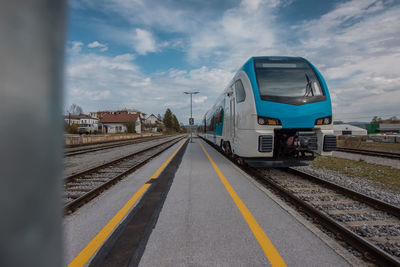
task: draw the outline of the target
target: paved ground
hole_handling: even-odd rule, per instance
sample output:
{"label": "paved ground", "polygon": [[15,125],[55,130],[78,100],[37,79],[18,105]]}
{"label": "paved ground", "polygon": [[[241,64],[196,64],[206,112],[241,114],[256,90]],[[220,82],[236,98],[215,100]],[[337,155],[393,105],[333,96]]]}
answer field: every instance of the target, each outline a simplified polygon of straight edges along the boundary
{"label": "paved ground", "polygon": [[[270,263],[252,231],[198,143],[198,139],[194,139],[195,142],[188,145],[154,229],[150,235],[140,262],[140,266],[264,266]],[[202,141],[204,146],[229,183],[272,243],[278,253],[288,266],[349,266],[348,262],[338,254],[299,221],[288,208],[278,205],[280,201],[266,193],[265,189],[261,189],[229,161]],[[181,141],[101,195],[64,219],[65,265],[71,262],[124,205],[179,146]]]}
{"label": "paved ground", "polygon": [[[155,228],[151,234],[139,266],[261,266],[270,264],[268,260],[252,232],[198,143],[198,139],[194,139],[196,143],[189,144],[180,167],[177,172],[173,183]],[[283,209],[252,183],[227,160],[212,148],[202,142],[205,147],[228,181],[258,222],[277,250],[280,255],[288,266],[344,266],[349,265],[346,261]]]}
{"label": "paved ground", "polygon": [[358,161],[361,159],[368,163],[377,164],[388,166],[390,166],[397,169],[400,169],[400,160],[396,159],[392,159],[381,157],[379,157],[364,155],[353,153],[334,151],[333,154],[334,157],[342,158],[347,159]]}
{"label": "paved ground", "polygon": [[184,141],[182,140],[170,148],[138,170],[125,178],[96,198],[79,209],[74,214],[64,217],[64,259],[65,265],[69,264],[78,254],[114,216],[132,196],[153,174],[178,147]]}

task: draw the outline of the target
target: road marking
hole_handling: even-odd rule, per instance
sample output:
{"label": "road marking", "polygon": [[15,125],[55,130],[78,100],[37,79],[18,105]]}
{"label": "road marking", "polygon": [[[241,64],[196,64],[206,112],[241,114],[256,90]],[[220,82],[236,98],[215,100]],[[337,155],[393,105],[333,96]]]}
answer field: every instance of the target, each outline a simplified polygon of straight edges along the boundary
{"label": "road marking", "polygon": [[[84,266],[106,240],[109,236],[119,224],[125,216],[131,209],[138,200],[147,190],[152,184],[145,183],[126,203],[116,214],[97,234],[80,252],[71,262],[68,266],[71,267],[80,266]],[[159,175],[165,168],[176,154],[181,148],[186,141],[186,139],[165,162],[161,166],[151,177],[149,180],[157,178]]]}
{"label": "road marking", "polygon": [[208,153],[199,140],[198,142],[206,155],[217,174],[239,210],[250,228],[272,266],[286,266],[284,261],[272,243],[254,217],[237,194],[233,188],[225,177],[222,173],[219,168]]}

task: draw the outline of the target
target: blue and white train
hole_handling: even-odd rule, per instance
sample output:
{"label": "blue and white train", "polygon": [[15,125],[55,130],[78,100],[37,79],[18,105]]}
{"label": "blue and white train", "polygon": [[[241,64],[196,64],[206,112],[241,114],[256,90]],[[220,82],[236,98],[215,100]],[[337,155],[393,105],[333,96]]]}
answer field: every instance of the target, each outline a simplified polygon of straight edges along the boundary
{"label": "blue and white train", "polygon": [[323,155],[331,155],[336,148],[336,137],[333,133],[332,110],[330,95],[324,79],[318,70],[307,59],[296,57],[254,57],[249,59],[237,73],[213,106],[204,116],[202,124],[199,128],[199,135],[218,146],[226,153],[234,157],[240,162],[256,167],[283,167],[307,165],[314,159],[316,154]]}

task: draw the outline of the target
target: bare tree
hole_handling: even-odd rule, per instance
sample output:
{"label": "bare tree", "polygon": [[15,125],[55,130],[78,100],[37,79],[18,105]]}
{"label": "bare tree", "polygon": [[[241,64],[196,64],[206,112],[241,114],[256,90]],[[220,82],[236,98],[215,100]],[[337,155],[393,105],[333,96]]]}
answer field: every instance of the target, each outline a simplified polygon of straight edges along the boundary
{"label": "bare tree", "polygon": [[381,123],[382,121],[382,119],[380,117],[376,116],[375,115],[372,119],[371,123]]}
{"label": "bare tree", "polygon": [[73,104],[68,108],[67,109],[67,113],[71,115],[78,115],[83,114],[83,110],[79,105]]}

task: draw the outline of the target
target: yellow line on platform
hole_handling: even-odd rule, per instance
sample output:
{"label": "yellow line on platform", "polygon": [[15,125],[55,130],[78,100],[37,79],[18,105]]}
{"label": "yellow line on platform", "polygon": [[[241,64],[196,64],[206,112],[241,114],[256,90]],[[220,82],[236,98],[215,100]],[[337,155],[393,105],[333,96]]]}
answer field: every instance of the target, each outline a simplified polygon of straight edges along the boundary
{"label": "yellow line on platform", "polygon": [[270,262],[272,266],[286,266],[284,261],[272,243],[263,230],[254,217],[248,209],[225,177],[222,173],[219,168],[208,153],[202,144],[198,141],[200,145],[220,179],[223,184],[241,213],[258,242],[262,248],[266,256]]}
{"label": "yellow line on platform", "polygon": [[[116,214],[97,234],[81,251],[71,262],[68,266],[71,267],[80,266],[84,266],[107,239],[109,236],[119,224],[125,216],[131,209],[138,200],[147,190],[151,184],[146,183],[136,192]],[[161,166],[151,177],[149,180],[152,179],[157,178],[181,148],[186,141],[186,139],[165,162]]]}

